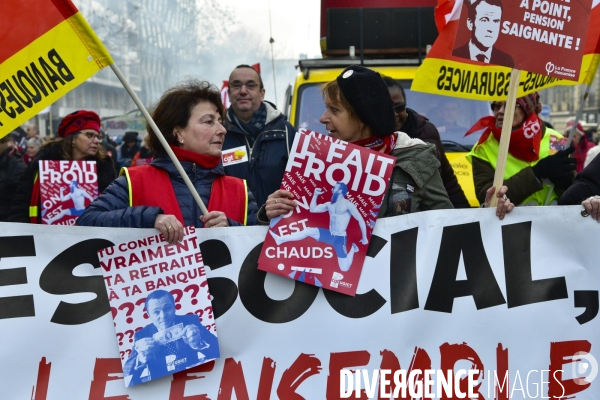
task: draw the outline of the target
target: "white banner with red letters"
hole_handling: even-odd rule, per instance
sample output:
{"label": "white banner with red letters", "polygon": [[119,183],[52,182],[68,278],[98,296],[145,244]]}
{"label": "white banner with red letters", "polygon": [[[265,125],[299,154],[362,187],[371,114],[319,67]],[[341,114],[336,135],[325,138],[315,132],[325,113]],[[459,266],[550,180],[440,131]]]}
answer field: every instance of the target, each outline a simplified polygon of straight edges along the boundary
{"label": "white banner with red letters", "polygon": [[[268,227],[200,229],[198,235],[213,302],[221,354],[217,361],[130,388],[125,388],[112,317],[96,251],[114,244],[140,239],[155,234],[155,230],[53,226],[0,223],[0,385],[1,399],[63,400],[98,399],[125,400],[340,399],[348,377],[342,370],[361,370],[366,378],[381,370],[412,372],[416,370],[453,370],[460,390],[466,388],[468,370],[476,382],[475,392],[479,399],[508,399],[553,398],[600,399],[600,378],[595,378],[600,357],[600,319],[597,315],[600,280],[599,223],[580,216],[580,206],[517,208],[501,222],[490,209],[430,211],[377,221],[355,298],[263,272],[255,268]],[[366,392],[362,381],[361,398],[380,398],[378,390]],[[496,375],[504,388],[495,397]]]}

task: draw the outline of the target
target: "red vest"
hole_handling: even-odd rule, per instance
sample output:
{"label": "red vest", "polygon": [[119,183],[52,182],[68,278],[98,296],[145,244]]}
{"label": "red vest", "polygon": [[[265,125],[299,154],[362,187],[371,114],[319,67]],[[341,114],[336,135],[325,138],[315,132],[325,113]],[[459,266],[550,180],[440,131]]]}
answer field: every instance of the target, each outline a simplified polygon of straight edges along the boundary
{"label": "red vest", "polygon": [[[129,189],[129,206],[153,206],[160,207],[165,214],[174,215],[181,223],[185,224],[176,196],[167,171],[148,165],[128,168],[122,168],[121,173],[127,177]],[[211,211],[220,211],[225,213],[228,218],[246,225],[247,221],[248,199],[246,181],[237,178],[226,176],[219,176],[214,180],[207,209]]]}

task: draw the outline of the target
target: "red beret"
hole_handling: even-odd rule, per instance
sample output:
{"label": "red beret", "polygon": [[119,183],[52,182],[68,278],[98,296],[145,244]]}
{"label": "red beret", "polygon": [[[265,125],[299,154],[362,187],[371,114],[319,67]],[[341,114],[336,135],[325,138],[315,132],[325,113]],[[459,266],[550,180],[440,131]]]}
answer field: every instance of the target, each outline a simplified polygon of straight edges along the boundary
{"label": "red beret", "polygon": [[94,111],[79,110],[64,117],[58,128],[58,133],[60,137],[65,137],[73,133],[75,133],[85,129],[93,129],[99,132],[100,130],[101,124],[99,116]]}

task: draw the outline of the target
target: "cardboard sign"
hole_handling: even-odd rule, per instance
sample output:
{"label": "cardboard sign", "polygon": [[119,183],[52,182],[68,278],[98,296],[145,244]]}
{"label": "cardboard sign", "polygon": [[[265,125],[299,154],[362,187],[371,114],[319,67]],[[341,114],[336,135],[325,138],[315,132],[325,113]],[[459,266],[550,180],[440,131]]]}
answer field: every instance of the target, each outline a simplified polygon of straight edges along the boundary
{"label": "cardboard sign", "polygon": [[468,0],[463,3],[452,55],[458,57],[489,64],[509,67],[533,72],[557,78],[577,81],[581,71],[582,61],[591,8],[592,0],[573,1],[565,0]]}
{"label": "cardboard sign", "polygon": [[219,358],[219,350],[206,276],[195,228],[192,226],[185,228],[186,233],[182,242],[172,245],[168,244],[160,234],[115,245],[98,251],[98,255],[103,272],[115,327],[117,340],[122,357],[125,385],[129,387],[181,371]]}
{"label": "cardboard sign", "polygon": [[293,193],[298,204],[295,210],[290,213],[271,220],[270,227],[259,261],[259,269],[274,273],[307,283],[354,296],[357,288],[369,241],[395,162],[395,158],[308,130],[301,129],[295,138],[284,176],[281,188]]}
{"label": "cardboard sign", "polygon": [[95,161],[44,160],[39,160],[39,171],[42,224],[53,225],[74,225],[77,218],[83,213],[85,209],[98,195],[98,187],[97,166]]}

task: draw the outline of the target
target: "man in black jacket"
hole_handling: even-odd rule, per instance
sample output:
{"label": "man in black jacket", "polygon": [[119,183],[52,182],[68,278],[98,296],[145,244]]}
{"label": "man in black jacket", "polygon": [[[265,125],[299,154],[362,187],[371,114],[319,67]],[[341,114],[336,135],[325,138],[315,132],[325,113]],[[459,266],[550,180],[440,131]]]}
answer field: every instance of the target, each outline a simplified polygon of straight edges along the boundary
{"label": "man in black jacket", "polygon": [[232,72],[229,78],[228,94],[232,105],[227,112],[227,132],[222,149],[222,156],[225,174],[246,180],[249,188],[253,194],[259,207],[265,203],[268,196],[280,188],[288,157],[296,132],[293,126],[286,120],[284,115],[272,104],[264,100],[265,90],[260,74],[249,65],[239,65]]}
{"label": "man in black jacket", "polygon": [[12,133],[0,139],[0,222],[6,221],[11,203],[22,174],[26,167],[26,165],[20,157],[13,139]]}
{"label": "man in black jacket", "polygon": [[455,208],[469,208],[470,205],[455,175],[454,171],[447,158],[443,147],[439,133],[435,126],[424,117],[420,115],[415,111],[406,107],[406,97],[404,91],[400,83],[389,77],[384,77],[394,105],[394,110],[396,114],[396,131],[401,131],[406,133],[412,138],[417,138],[436,146],[437,157],[441,164],[440,168],[440,172],[444,186],[452,203]]}

